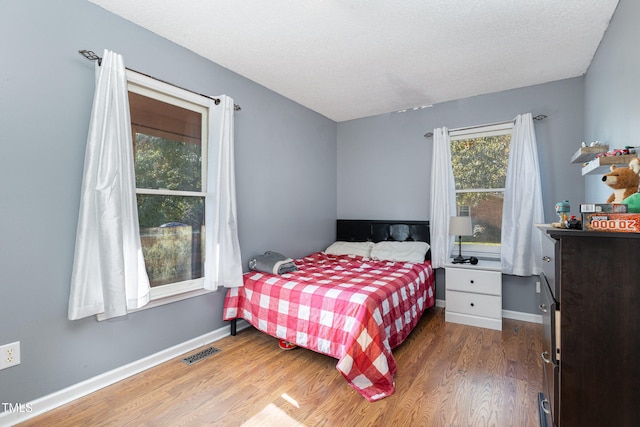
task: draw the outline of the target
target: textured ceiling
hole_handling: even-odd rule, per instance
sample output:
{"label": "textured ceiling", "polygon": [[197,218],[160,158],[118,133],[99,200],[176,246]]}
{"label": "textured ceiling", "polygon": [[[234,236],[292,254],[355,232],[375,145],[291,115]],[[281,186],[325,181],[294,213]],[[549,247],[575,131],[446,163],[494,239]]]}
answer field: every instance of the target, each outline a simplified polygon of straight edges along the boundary
{"label": "textured ceiling", "polygon": [[619,0],[406,0],[402,1],[354,0],[88,0],[114,13],[338,122],[383,113],[406,109],[583,75],[587,70]]}

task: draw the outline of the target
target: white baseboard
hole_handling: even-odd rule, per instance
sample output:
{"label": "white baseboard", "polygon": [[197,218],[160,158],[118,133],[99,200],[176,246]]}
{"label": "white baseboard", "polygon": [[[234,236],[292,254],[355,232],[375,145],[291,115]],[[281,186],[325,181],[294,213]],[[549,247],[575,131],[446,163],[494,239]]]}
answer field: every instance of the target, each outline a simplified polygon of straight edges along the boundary
{"label": "white baseboard", "polygon": [[542,324],[542,316],[540,315],[522,312],[518,312],[509,310],[502,310],[502,318],[506,318],[534,323]]}
{"label": "white baseboard", "polygon": [[442,307],[444,308],[446,304],[445,305],[445,300],[440,299],[436,299],[435,302],[435,306],[438,307]]}
{"label": "white baseboard", "polygon": [[[202,346],[210,344],[220,339],[230,335],[230,329],[228,325],[213,331],[146,357],[91,378],[25,404],[20,408],[22,412],[15,412],[7,411],[0,413],[0,427],[11,426],[35,417],[77,399],[127,378],[172,359]],[[237,323],[237,331],[250,327],[249,322],[239,319]]]}

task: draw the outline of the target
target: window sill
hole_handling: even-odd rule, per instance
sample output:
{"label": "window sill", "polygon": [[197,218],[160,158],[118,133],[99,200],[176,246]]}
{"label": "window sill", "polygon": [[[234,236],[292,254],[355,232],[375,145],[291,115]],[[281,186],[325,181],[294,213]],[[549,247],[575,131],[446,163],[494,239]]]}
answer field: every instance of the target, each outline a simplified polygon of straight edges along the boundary
{"label": "window sill", "polygon": [[[127,311],[127,314],[138,312],[153,308],[164,305],[207,294],[215,291],[210,290],[206,289],[199,289],[191,291],[182,293],[168,296],[152,300],[144,306],[140,308]],[[96,315],[97,321],[101,321],[108,320],[102,313]]]}
{"label": "window sill", "polygon": [[[467,258],[471,257],[475,257],[482,260],[497,261],[501,260],[501,245],[463,244],[462,247],[462,256]],[[454,242],[454,247],[450,254],[452,258],[458,256],[459,250],[458,244]]]}
{"label": "window sill", "polygon": [[[501,261],[501,254],[492,253],[477,251],[462,250],[462,256],[466,258],[473,257],[477,258],[481,260],[496,261]],[[449,254],[452,259],[458,256],[459,252],[456,250]]]}

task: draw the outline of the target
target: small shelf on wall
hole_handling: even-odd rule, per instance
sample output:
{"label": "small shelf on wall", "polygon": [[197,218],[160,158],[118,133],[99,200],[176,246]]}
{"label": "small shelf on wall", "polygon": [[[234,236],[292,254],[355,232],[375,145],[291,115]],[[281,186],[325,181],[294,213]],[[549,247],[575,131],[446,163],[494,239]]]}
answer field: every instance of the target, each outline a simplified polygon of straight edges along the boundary
{"label": "small shelf on wall", "polygon": [[591,160],[595,158],[597,154],[604,153],[609,150],[609,145],[599,145],[601,146],[586,147],[582,147],[577,151],[573,155],[571,159],[571,163],[583,163]]}
{"label": "small shelf on wall", "polygon": [[592,160],[582,168],[582,174],[583,176],[596,171],[604,171],[612,165],[628,165],[630,161],[638,156],[635,154],[625,154],[627,155],[609,156],[605,156],[598,158]]}

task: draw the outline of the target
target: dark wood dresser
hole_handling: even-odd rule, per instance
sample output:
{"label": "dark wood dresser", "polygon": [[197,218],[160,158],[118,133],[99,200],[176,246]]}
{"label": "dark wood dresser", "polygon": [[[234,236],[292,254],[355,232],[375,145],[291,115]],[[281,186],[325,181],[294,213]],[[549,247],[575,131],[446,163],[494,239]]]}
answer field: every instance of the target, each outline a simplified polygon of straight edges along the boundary
{"label": "dark wood dresser", "polygon": [[640,234],[595,232],[556,229],[541,226],[541,231],[545,234],[543,259],[545,266],[542,276],[542,301],[540,308],[543,313],[545,346],[542,350],[544,387],[541,397],[541,425],[562,427],[581,426],[640,426]]}

